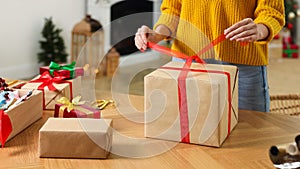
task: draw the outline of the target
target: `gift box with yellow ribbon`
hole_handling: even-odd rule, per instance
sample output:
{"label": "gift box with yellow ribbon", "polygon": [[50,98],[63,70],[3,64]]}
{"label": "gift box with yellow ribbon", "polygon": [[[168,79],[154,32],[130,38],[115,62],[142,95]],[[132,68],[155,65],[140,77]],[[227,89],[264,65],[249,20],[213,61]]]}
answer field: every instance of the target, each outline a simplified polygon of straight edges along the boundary
{"label": "gift box with yellow ribbon", "polygon": [[55,105],[54,117],[73,118],[100,118],[101,116],[101,111],[88,105],[86,105],[84,101],[80,101],[81,96],[77,96],[71,101],[65,97],[63,97],[56,101],[59,103]]}
{"label": "gift box with yellow ribbon", "polygon": [[72,62],[71,64],[59,64],[55,62],[51,62],[49,66],[44,66],[40,67],[40,74],[42,74],[47,71],[49,71],[50,75],[53,77],[58,75],[59,76],[64,76],[68,78],[68,79],[71,78],[71,79],[79,76],[83,76],[84,74],[84,69],[81,67],[76,67],[76,62]]}
{"label": "gift box with yellow ribbon", "polygon": [[43,109],[46,110],[53,110],[55,107],[56,101],[62,97],[65,97],[71,99],[74,97],[72,96],[80,95],[81,89],[81,78],[80,76],[73,79],[68,79],[67,81],[67,77],[63,76],[58,76],[52,77],[49,72],[45,72],[42,74],[37,76],[22,86],[21,89],[32,89],[39,90],[43,91]]}

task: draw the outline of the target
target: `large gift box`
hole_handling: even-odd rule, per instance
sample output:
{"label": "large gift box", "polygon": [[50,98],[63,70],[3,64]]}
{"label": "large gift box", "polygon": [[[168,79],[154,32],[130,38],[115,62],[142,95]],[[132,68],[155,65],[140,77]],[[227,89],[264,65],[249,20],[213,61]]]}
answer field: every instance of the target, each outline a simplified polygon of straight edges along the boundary
{"label": "large gift box", "polygon": [[107,158],[109,154],[111,148],[112,142],[112,119],[103,119],[81,118],[56,118],[50,117],[42,127],[39,132],[39,153],[40,157],[47,157],[70,158]]}
{"label": "large gift box", "polygon": [[238,70],[236,66],[207,64],[191,63],[190,67],[184,67],[184,62],[170,62],[144,77],[145,87],[145,136],[147,137],[189,143],[211,146],[216,147],[220,147],[225,140],[230,134],[238,122]]}
{"label": "large gift box", "polygon": [[21,89],[35,89],[43,91],[43,108],[46,110],[54,110],[58,99],[62,97],[66,97],[70,99],[74,96],[82,94],[81,93],[81,78],[80,76],[73,79],[66,80],[66,77],[59,77],[61,76],[55,77],[50,77],[52,76],[48,73],[50,72],[45,72],[42,74],[37,76],[21,87]]}
{"label": "large gift box", "polygon": [[47,71],[51,74],[52,78],[54,76],[64,76],[70,79],[70,78],[74,78],[79,76],[83,76],[84,75],[84,71],[83,67],[77,67],[75,66],[76,62],[72,62],[71,64],[59,64],[51,61],[49,66],[41,66],[39,70],[40,72],[40,74],[42,74]]}
{"label": "large gift box", "polygon": [[[2,137],[5,132],[7,135],[7,141],[15,136],[25,129],[33,123],[42,117],[43,112],[42,105],[42,92],[37,90],[32,91],[32,94],[29,97],[28,94],[31,90],[17,90],[14,92],[18,92],[19,97],[20,97],[23,101],[17,103],[17,101],[13,103],[10,107],[3,112],[5,113],[1,115],[1,120],[0,122],[1,126],[0,127],[1,135]],[[25,94],[26,95],[28,96],[25,100],[23,100]],[[1,141],[6,141],[5,138],[1,138]]]}

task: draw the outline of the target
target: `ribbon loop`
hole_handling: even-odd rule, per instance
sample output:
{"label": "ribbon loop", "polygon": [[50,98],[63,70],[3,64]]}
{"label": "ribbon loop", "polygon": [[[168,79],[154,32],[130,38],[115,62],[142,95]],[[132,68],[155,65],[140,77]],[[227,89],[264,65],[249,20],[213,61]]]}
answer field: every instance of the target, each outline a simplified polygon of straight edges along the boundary
{"label": "ribbon loop", "polygon": [[54,74],[55,70],[65,70],[70,72],[70,77],[73,78],[74,76],[75,68],[76,62],[74,61],[70,64],[65,65],[61,65],[57,63],[52,61],[52,63],[51,61],[49,67],[50,71],[50,75],[53,76],[57,76]]}
{"label": "ribbon loop", "polygon": [[46,86],[50,89],[48,90],[54,91],[58,89],[52,84],[55,83],[59,83],[63,82],[64,78],[65,79],[67,78],[64,76],[57,76],[53,77],[48,73],[50,72],[45,72],[37,79],[32,80],[29,82],[43,82],[41,83],[43,84],[39,85],[38,89],[43,90]]}
{"label": "ribbon loop", "polygon": [[58,100],[57,101],[57,102],[62,104],[67,107],[67,111],[69,112],[74,109],[74,106],[82,105],[86,102],[84,101],[80,101],[81,97],[82,96],[77,96],[73,99],[72,100],[71,102],[68,98],[64,97],[62,97]]}

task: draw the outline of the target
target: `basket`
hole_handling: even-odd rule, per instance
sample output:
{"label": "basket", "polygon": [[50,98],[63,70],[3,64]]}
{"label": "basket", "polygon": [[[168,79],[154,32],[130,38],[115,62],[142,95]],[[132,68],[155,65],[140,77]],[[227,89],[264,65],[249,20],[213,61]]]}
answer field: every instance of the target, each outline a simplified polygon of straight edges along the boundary
{"label": "basket", "polygon": [[271,95],[270,98],[270,112],[272,113],[288,115],[295,116],[299,116],[300,114],[300,94],[281,94],[277,95]]}

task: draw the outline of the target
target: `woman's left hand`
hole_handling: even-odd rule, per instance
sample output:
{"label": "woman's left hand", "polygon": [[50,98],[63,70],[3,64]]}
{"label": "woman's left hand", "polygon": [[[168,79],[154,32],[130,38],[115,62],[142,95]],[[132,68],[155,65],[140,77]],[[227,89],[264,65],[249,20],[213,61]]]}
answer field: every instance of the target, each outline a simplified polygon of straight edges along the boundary
{"label": "woman's left hand", "polygon": [[269,35],[269,31],[267,27],[263,24],[257,24],[250,18],[246,18],[236,23],[225,30],[224,33],[227,39],[232,40],[230,41],[247,42],[252,42],[261,40],[265,39]]}

